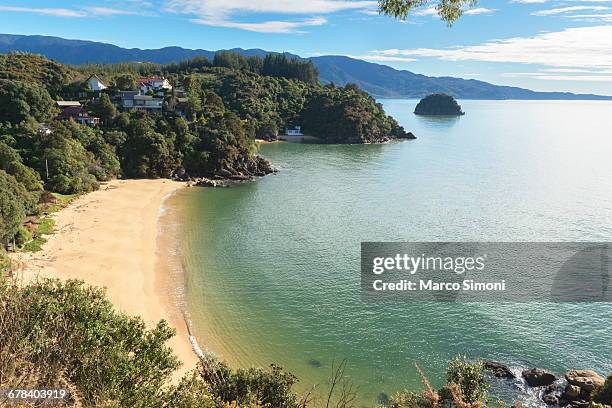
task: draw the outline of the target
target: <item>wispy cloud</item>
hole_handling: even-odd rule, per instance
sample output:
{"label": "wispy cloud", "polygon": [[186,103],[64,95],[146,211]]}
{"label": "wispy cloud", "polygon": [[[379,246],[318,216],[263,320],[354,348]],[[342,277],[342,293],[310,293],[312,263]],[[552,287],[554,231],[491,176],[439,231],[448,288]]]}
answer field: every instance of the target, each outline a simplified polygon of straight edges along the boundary
{"label": "wispy cloud", "polygon": [[518,37],[489,41],[480,45],[460,46],[438,49],[434,48],[392,49],[371,51],[371,55],[397,57],[429,57],[452,61],[474,61],[531,64],[538,64],[550,67],[577,67],[593,69],[612,69],[612,25],[601,25],[590,27],[570,28],[562,31],[541,33],[531,37]]}
{"label": "wispy cloud", "polygon": [[399,56],[375,55],[345,55],[351,58],[369,61],[380,62],[413,62],[418,60],[415,58]]}
{"label": "wispy cloud", "polygon": [[25,13],[38,14],[57,17],[73,18],[96,17],[103,17],[123,15],[154,15],[150,12],[139,11],[130,9],[104,7],[87,7],[80,9],[52,8],[36,8],[28,7],[6,6],[0,6],[0,11]]}
{"label": "wispy cloud", "polygon": [[495,9],[492,9],[480,7],[481,8],[474,8],[465,10],[464,13],[466,15],[471,15],[488,14],[492,13],[496,11]]}
{"label": "wispy cloud", "polygon": [[353,1],[345,0],[269,0],[265,1],[245,0],[168,0],[166,8],[172,11],[182,13],[191,13],[199,16],[214,17],[226,17],[238,12],[245,13],[267,13],[290,14],[327,14],[345,10],[373,9],[378,5],[377,1],[369,1],[357,0]]}
{"label": "wispy cloud", "polygon": [[[432,6],[421,9],[414,10],[412,14],[418,16],[439,16],[439,13],[436,7]],[[481,7],[477,8],[469,8],[464,10],[463,13],[465,15],[470,15],[489,14],[494,12],[497,10],[493,9]]]}
{"label": "wispy cloud", "polygon": [[5,6],[0,6],[0,11],[27,13],[39,14],[51,16],[62,17],[77,18],[86,17],[87,13],[80,11],[62,8],[35,8],[27,7]]}
{"label": "wispy cloud", "polygon": [[90,7],[85,9],[88,14],[98,16],[105,16],[126,15],[151,15],[151,13],[124,9],[103,7]]}
{"label": "wispy cloud", "polygon": [[[370,13],[376,13],[377,1],[365,0],[271,0],[264,1],[257,0],[167,0],[165,10],[176,13],[194,16],[189,21],[199,24],[214,26],[240,29],[257,32],[274,33],[303,33],[299,28],[311,26],[319,26],[327,23],[327,19],[319,16],[341,11],[352,10]],[[255,18],[263,13],[286,15],[302,16],[302,20],[246,21],[236,18],[236,15],[254,14]]]}
{"label": "wispy cloud", "polygon": [[539,16],[547,16],[571,13],[579,11],[603,11],[612,9],[606,6],[569,6],[567,7],[563,7],[555,8],[533,12],[532,15]]}
{"label": "wispy cloud", "polygon": [[577,75],[568,75],[552,74],[544,72],[517,72],[515,73],[511,72],[509,73],[502,73],[501,76],[511,78],[524,78],[553,81],[570,81],[593,82],[608,82],[612,81],[612,75],[608,74],[602,75],[585,75],[581,74]]}
{"label": "wispy cloud", "polygon": [[319,26],[324,24],[328,21],[324,18],[320,17],[298,21],[267,21],[255,23],[236,22],[225,20],[194,19],[190,20],[195,23],[205,25],[220,27],[235,28],[254,32],[273,33],[304,33],[298,28],[312,26]]}

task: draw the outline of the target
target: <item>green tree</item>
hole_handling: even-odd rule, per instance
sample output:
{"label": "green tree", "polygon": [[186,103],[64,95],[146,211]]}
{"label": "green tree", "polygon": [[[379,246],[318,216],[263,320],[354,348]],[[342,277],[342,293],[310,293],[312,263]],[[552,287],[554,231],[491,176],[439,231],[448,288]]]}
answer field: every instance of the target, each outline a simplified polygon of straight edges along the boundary
{"label": "green tree", "polygon": [[124,90],[135,90],[137,86],[137,82],[135,77],[133,75],[129,74],[125,74],[118,76],[115,80],[115,84],[117,89]]}
{"label": "green tree", "polygon": [[102,93],[100,97],[99,102],[95,105],[94,110],[95,114],[100,117],[105,127],[108,128],[112,125],[114,118],[117,116],[118,112],[115,106],[112,102],[108,94]]}
{"label": "green tree", "polygon": [[10,80],[0,80],[0,117],[2,121],[7,121],[16,125],[29,117],[33,117],[40,122],[48,122],[58,113],[53,100],[46,89],[36,84]]}
{"label": "green tree", "polygon": [[51,135],[40,135],[33,144],[33,165],[40,174],[46,174],[47,167],[49,171],[49,179],[44,181],[46,188],[50,190],[65,194],[70,194],[93,191],[98,188],[98,183],[96,178],[92,173],[96,165],[95,155],[87,151],[79,141],[73,137],[69,124],[57,124]]}
{"label": "green tree", "polygon": [[128,136],[121,149],[123,170],[128,177],[148,177],[152,178],[169,177],[173,171],[180,165],[174,151],[174,141],[166,137],[165,135],[155,131],[154,124],[149,117],[144,116],[140,118],[132,118],[130,124],[127,134]]}
{"label": "green tree", "polygon": [[3,170],[0,170],[0,243],[5,244],[12,240],[26,215],[32,212],[36,206],[36,197],[26,190],[27,189],[12,176]]}
{"label": "green tree", "polygon": [[17,151],[3,142],[0,142],[0,169],[15,177],[18,182],[24,185],[25,188],[29,191],[35,191],[42,190],[42,184],[39,175],[32,169],[23,164],[22,159]]}
{"label": "green tree", "polygon": [[475,5],[478,0],[378,0],[379,11],[384,14],[400,19],[405,20],[413,10],[417,8],[434,4],[440,17],[450,25],[460,18],[465,8]]}

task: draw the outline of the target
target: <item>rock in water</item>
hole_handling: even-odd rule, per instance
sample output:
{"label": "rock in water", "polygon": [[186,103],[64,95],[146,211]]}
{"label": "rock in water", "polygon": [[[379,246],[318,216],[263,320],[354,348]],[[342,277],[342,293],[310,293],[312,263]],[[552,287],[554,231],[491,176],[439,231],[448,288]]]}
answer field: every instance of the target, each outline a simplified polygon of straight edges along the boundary
{"label": "rock in water", "polygon": [[562,396],[567,400],[570,401],[574,400],[579,397],[579,396],[581,392],[580,387],[574,385],[568,384],[567,385]]}
{"label": "rock in water", "polygon": [[484,365],[485,369],[486,369],[492,373],[492,375],[498,378],[515,378],[515,375],[510,371],[509,367],[501,363],[493,361],[487,361],[484,361]]}
{"label": "rock in water", "polygon": [[605,379],[592,370],[570,370],[564,375],[569,384],[579,387],[584,390],[590,392],[596,388],[604,385]]}
{"label": "rock in water", "polygon": [[534,368],[532,369],[523,371],[522,375],[525,379],[528,385],[534,387],[547,386],[553,383],[557,379],[555,375],[540,369]]}
{"label": "rock in water", "polygon": [[465,114],[461,109],[461,107],[453,97],[449,95],[440,93],[441,94],[432,94],[420,100],[415,109],[414,113],[418,115],[454,116],[460,116]]}

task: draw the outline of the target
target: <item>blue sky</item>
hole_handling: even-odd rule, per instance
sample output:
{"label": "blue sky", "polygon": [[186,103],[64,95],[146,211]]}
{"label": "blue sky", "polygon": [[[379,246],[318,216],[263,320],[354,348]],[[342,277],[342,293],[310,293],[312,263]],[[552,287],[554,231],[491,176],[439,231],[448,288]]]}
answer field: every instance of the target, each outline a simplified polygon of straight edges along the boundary
{"label": "blue sky", "polygon": [[37,34],[108,42],[124,47],[153,48],[176,45],[188,48],[218,49],[240,47],[292,52],[304,56],[327,55],[346,55],[428,75],[445,75],[484,80],[497,84],[520,86],[538,90],[585,92],[612,95],[612,0],[479,0],[451,29],[439,19],[433,7],[425,6],[417,10],[404,23],[376,13],[376,1],[364,0],[128,0],[56,1],[0,0],[0,32],[14,34]]}

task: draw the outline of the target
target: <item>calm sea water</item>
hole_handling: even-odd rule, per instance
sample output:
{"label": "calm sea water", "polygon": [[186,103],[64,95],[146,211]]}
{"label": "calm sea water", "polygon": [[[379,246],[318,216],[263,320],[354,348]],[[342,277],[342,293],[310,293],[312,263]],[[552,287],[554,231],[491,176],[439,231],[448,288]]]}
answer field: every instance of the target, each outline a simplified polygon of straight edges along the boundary
{"label": "calm sea water", "polygon": [[302,389],[328,379],[333,361],[348,360],[348,376],[359,387],[361,405],[372,405],[382,393],[389,394],[403,388],[419,388],[419,379],[413,366],[416,361],[431,378],[442,378],[447,362],[457,354],[501,360],[517,367],[537,366],[560,372],[568,368],[593,368],[603,373],[612,371],[612,304],[365,304],[360,301],[359,259],[360,241],[574,241],[579,240],[612,241],[612,102],[462,101],[465,117],[446,119],[421,118],[412,114],[417,100],[383,100],[386,110],[417,135],[418,140],[384,145],[338,146],[275,144],[262,146],[261,152],[283,170],[277,175],[230,189],[191,189],[180,193],[186,219],[181,246],[186,279],[186,301],[199,342],[237,366],[280,364],[300,377]]}

